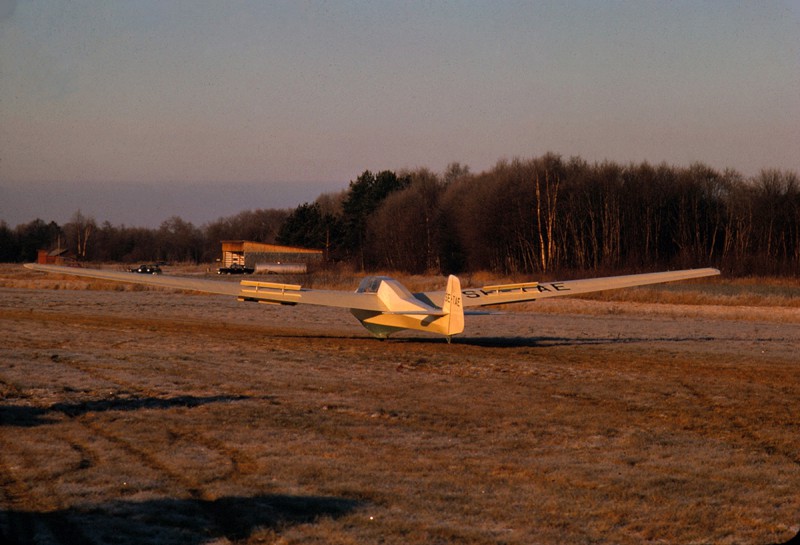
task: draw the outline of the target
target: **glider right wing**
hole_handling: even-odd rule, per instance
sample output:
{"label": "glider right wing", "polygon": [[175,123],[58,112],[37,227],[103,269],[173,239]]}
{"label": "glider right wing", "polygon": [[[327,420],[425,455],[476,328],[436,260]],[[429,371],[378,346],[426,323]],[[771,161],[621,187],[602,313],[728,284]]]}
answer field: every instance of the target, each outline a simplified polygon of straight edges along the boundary
{"label": "glider right wing", "polygon": [[[640,274],[610,277],[551,282],[536,282],[485,286],[481,288],[462,289],[464,308],[530,301],[552,297],[573,295],[676,281],[719,275],[720,271],[713,268],[696,269]],[[433,304],[441,306],[445,292],[427,292],[416,296],[430,300]]]}

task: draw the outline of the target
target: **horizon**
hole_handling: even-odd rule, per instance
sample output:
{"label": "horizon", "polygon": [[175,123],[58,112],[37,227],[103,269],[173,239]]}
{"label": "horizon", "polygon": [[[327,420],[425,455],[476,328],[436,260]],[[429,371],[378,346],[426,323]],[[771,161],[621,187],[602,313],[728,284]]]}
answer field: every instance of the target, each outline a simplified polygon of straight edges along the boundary
{"label": "horizon", "polygon": [[[40,219],[48,223],[52,220],[63,227],[78,212],[100,225],[107,222],[116,227],[133,227],[156,228],[171,218],[177,217],[198,227],[251,210],[267,209],[292,210],[305,203],[314,203],[321,195],[345,192],[354,178],[343,183],[337,182],[296,183],[292,182],[194,183],[182,183],[167,185],[143,182],[123,182],[109,185],[102,183],[31,183],[19,188],[0,188],[0,222],[4,222],[11,228]],[[692,165],[670,165],[660,163],[671,168],[686,168]],[[799,175],[797,171],[764,168],[761,172],[774,169]],[[758,175],[748,176],[741,173],[745,180],[753,180]],[[714,169],[722,173],[727,169]],[[470,172],[476,176],[483,172]],[[694,164],[706,164],[699,161]]]}
{"label": "horizon", "polygon": [[0,188],[0,222],[4,221],[10,228],[39,219],[47,222],[54,221],[60,225],[67,223],[77,211],[100,225],[107,221],[114,226],[157,228],[165,221],[176,216],[198,227],[248,210],[265,209],[293,209],[304,202],[313,202],[321,194],[346,190],[347,184],[339,188],[339,182],[327,182],[296,184],[291,182],[277,183],[204,183],[198,184],[186,183],[167,185],[139,182],[109,184],[97,183],[77,183],[55,184],[46,182],[29,184],[23,188]]}

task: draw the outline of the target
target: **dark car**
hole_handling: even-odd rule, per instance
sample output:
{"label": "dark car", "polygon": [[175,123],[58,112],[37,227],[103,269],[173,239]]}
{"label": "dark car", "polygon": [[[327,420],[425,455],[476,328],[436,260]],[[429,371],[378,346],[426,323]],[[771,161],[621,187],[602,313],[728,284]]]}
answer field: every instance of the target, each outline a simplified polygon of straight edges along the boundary
{"label": "dark car", "polygon": [[229,267],[218,268],[218,274],[253,274],[255,269],[247,267],[240,264],[233,264]]}
{"label": "dark car", "polygon": [[129,269],[133,273],[144,274],[162,274],[161,268],[156,265],[152,264],[143,264],[136,268]]}

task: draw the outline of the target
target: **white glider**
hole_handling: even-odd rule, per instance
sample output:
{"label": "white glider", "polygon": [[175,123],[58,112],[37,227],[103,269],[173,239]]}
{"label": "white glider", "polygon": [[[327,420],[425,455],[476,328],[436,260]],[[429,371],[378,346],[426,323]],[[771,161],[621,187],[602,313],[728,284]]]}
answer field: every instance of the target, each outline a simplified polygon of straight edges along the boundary
{"label": "white glider", "polygon": [[300,285],[244,280],[239,283],[165,275],[141,275],[125,272],[50,265],[26,264],[27,268],[43,272],[64,274],[234,296],[243,301],[286,305],[305,304],[347,308],[373,336],[386,339],[392,333],[406,329],[420,330],[445,335],[448,339],[464,331],[464,315],[477,312],[466,310],[475,307],[521,302],[553,297],[571,295],[719,275],[719,269],[706,268],[556,282],[535,282],[484,286],[480,288],[462,289],[458,278],[450,274],[444,291],[412,293],[397,280],[382,276],[368,276],[363,279],[355,292],[308,289]]}

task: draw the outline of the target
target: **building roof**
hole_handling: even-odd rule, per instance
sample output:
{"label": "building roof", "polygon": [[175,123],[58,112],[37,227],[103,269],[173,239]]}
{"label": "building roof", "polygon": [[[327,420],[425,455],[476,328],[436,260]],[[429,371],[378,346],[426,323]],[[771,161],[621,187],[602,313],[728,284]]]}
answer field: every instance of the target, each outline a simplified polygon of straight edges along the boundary
{"label": "building roof", "polygon": [[238,252],[278,253],[295,253],[318,254],[323,254],[322,250],[262,243],[258,242],[242,240],[222,240],[221,242],[223,251]]}

